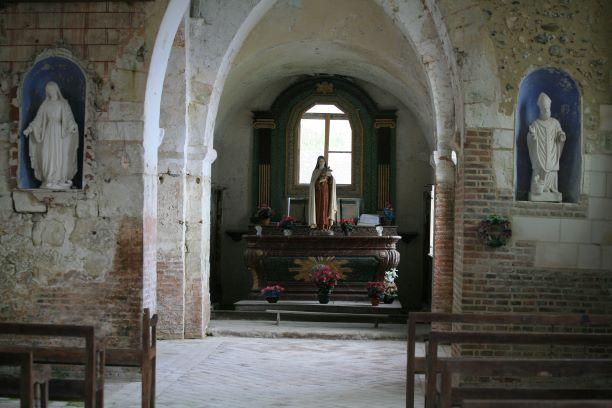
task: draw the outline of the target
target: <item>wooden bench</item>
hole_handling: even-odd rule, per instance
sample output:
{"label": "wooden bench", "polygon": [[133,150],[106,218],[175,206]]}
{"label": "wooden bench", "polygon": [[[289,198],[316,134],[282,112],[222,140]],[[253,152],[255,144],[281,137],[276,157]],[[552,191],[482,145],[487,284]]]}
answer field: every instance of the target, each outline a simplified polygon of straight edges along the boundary
{"label": "wooden bench", "polygon": [[362,322],[373,323],[375,328],[378,328],[381,321],[387,320],[390,316],[386,314],[363,314],[347,313],[325,312],[296,311],[269,309],[265,312],[276,314],[276,325],[280,324],[282,314],[298,316],[310,316],[314,317],[318,316],[333,317],[341,317],[352,320],[354,322]]}
{"label": "wooden bench", "polygon": [[572,326],[580,328],[587,328],[597,326],[612,326],[612,316],[606,315],[568,314],[561,315],[545,314],[471,314],[436,313],[422,312],[411,312],[408,319],[407,336],[407,373],[406,396],[406,408],[413,408],[415,396],[415,374],[425,374],[425,357],[416,357],[416,324],[447,323],[455,323],[481,325],[505,325],[545,326],[550,328],[549,332],[554,332],[556,326]]}
{"label": "wooden bench", "polygon": [[[460,357],[439,359],[438,354],[439,344],[500,344],[525,345],[612,346],[612,334],[556,333],[502,333],[480,332],[430,332],[427,350],[425,408],[463,406],[463,401],[478,398],[501,400],[506,399],[536,399],[554,402],[569,398],[591,401],[603,399],[612,405],[612,390],[558,389],[537,387],[528,389],[481,387],[469,387],[452,388],[452,374],[460,374],[486,376],[507,375],[532,376],[542,372],[564,376],[575,376],[586,372],[602,375],[612,375],[612,359],[553,359],[469,358]],[[440,404],[436,404],[438,394],[437,385],[437,374],[441,372],[440,393]]]}
{"label": "wooden bench", "polygon": [[145,308],[142,317],[142,324],[141,347],[138,349],[106,349],[105,356],[105,365],[109,366],[124,367],[138,367],[141,371],[141,404],[142,408],[155,408],[156,364],[156,328],[158,320],[157,314],[151,316],[148,308]]}
{"label": "wooden bench", "polygon": [[[142,331],[140,348],[127,349],[119,348],[104,349],[101,344],[96,344],[93,338],[93,327],[91,327],[91,339],[87,343],[95,344],[96,349],[92,360],[90,348],[49,347],[11,348],[15,351],[32,351],[36,364],[52,364],[85,365],[86,376],[85,380],[51,379],[49,389],[49,400],[78,400],[84,398],[86,407],[94,407],[87,402],[91,400],[88,393],[92,392],[95,398],[95,407],[104,407],[104,366],[129,367],[140,368],[142,381],[141,396],[143,408],[153,408],[155,404],[156,348],[156,336],[157,314],[151,317],[148,309],[144,309],[142,317]],[[92,368],[97,375],[90,379]],[[95,385],[95,389],[91,389],[90,382]],[[44,325],[52,328],[59,326],[49,325]],[[0,334],[4,333],[0,324]]]}
{"label": "wooden bench", "polygon": [[[146,408],[153,408],[155,404],[156,353],[156,327],[158,320],[157,315],[151,316],[149,309],[145,308],[142,315],[141,348],[105,348],[101,354],[100,359],[101,377],[104,378],[104,366],[139,368],[141,372],[141,407]],[[51,380],[51,400],[72,400],[75,396],[74,382],[69,382],[61,379]],[[56,362],[52,359],[53,354],[41,349],[38,357],[39,361]],[[78,365],[82,360],[82,355],[72,353],[70,361]],[[98,397],[98,406],[103,408],[104,400],[102,389]]]}
{"label": "wooden bench", "polygon": [[[16,366],[20,368],[19,387],[20,408],[33,408],[35,400],[34,393],[34,380],[33,357],[32,352],[24,352],[4,351],[0,350],[0,366]],[[2,389],[2,383],[7,382],[3,377],[0,381],[0,393]]]}
{"label": "wooden bench", "polygon": [[[76,364],[72,360],[76,352],[80,357],[79,364],[85,364],[85,371],[81,389],[86,408],[92,408],[96,406],[96,397],[100,397],[103,393],[103,376],[99,375],[101,366],[96,357],[97,352],[94,326],[39,324],[0,323],[0,335],[35,336],[73,338],[80,338],[85,340],[85,348],[79,347],[56,347],[47,349],[50,359],[59,364]],[[40,359],[40,352],[45,347],[8,347],[2,349],[7,352],[32,354],[33,363],[49,363]]]}

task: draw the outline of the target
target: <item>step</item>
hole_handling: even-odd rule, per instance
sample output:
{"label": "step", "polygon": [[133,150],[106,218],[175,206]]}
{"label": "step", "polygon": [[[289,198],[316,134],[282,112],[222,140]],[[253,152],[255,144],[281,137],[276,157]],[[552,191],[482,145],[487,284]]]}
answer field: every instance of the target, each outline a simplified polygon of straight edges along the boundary
{"label": "step", "polygon": [[369,302],[347,301],[331,301],[327,304],[321,304],[317,301],[312,300],[308,301],[284,300],[281,298],[280,302],[272,304],[262,300],[242,300],[235,303],[234,306],[236,311],[263,311],[271,309],[280,310],[295,311],[329,313],[377,314],[398,315],[405,315],[402,310],[401,304],[397,301],[391,304],[386,304],[382,303],[378,306],[372,306]]}
{"label": "step", "polygon": [[[299,311],[281,310],[281,319],[288,321],[315,322],[335,322],[358,323],[369,323],[376,320],[382,323],[390,323],[405,324],[407,320],[407,315],[397,314],[392,315],[384,314],[368,314],[334,313]],[[241,320],[264,321],[276,321],[276,313],[269,311],[232,311],[216,310],[211,313],[212,320]],[[279,310],[276,308],[270,310]]]}

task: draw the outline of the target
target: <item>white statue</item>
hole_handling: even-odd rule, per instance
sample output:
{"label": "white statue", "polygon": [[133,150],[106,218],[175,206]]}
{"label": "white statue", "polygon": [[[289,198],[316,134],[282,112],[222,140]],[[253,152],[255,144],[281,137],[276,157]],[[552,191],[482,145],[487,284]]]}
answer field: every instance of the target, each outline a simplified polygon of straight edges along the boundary
{"label": "white statue", "polygon": [[24,131],[24,135],[29,138],[29,153],[35,176],[42,183],[40,188],[53,189],[69,189],[72,185],[72,180],[78,170],[77,161],[77,152],[79,144],[78,127],[68,102],[63,97],[58,86],[55,82],[48,82],[45,87],[46,97],[40,107],[34,119]]}
{"label": "white statue", "polygon": [[329,230],[333,223],[337,211],[336,196],[336,183],[331,170],[327,165],[325,158],[322,156],[317,157],[317,164],[312,174],[310,183],[309,192],[308,222],[311,227],[316,226],[317,229],[324,230]]}
{"label": "white statue", "polygon": [[532,177],[529,197],[530,201],[543,201],[558,202],[562,201],[562,195],[558,190],[558,177],[559,163],[566,137],[558,120],[551,117],[551,100],[546,94],[540,93],[537,103],[540,111],[540,117],[533,122],[529,127],[529,131],[527,135],[527,142],[532,168]]}

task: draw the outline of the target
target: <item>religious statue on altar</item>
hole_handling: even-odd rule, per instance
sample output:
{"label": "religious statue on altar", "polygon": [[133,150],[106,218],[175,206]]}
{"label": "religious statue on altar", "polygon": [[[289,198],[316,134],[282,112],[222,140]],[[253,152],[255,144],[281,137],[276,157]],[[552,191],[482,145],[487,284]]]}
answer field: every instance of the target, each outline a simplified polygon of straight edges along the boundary
{"label": "religious statue on altar", "polygon": [[45,86],[46,97],[38,110],[34,119],[22,133],[29,138],[29,154],[35,178],[41,181],[41,188],[52,189],[69,189],[72,185],[72,180],[78,170],[77,161],[77,153],[79,144],[78,127],[68,102],[62,95],[56,82],[50,81]]}
{"label": "religious statue on altar", "polygon": [[551,99],[544,93],[540,93],[537,103],[540,111],[540,117],[530,124],[527,136],[527,142],[532,168],[532,175],[530,192],[529,197],[530,201],[541,201],[558,202],[562,201],[562,195],[558,190],[558,180],[559,162],[566,139],[565,135],[558,120],[551,117]]}
{"label": "religious statue on altar", "polygon": [[326,160],[323,156],[318,156],[316,166],[312,173],[309,190],[308,222],[311,227],[323,230],[328,230],[332,225],[337,211],[336,196],[336,183],[331,170],[327,165]]}

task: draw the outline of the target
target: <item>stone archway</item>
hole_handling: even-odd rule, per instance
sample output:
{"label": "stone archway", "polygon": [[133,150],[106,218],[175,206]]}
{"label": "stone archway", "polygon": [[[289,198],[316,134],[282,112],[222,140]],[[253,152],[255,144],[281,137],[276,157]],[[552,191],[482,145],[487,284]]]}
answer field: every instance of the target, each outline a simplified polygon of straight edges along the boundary
{"label": "stone archway", "polygon": [[[203,335],[209,316],[208,306],[210,177],[211,166],[216,157],[213,141],[220,100],[234,61],[249,34],[277,2],[273,0],[262,0],[253,6],[241,4],[233,8],[225,8],[207,5],[206,16],[192,15],[186,28],[186,112],[186,138],[185,171],[187,175],[185,199],[191,203],[186,206],[185,221],[189,227],[185,238],[189,248],[183,271],[185,289],[180,300],[184,305],[184,337],[199,337]],[[449,310],[452,302],[452,282],[452,249],[454,178],[454,168],[450,159],[453,139],[460,127],[456,123],[457,116],[462,115],[459,89],[450,40],[436,2],[405,2],[397,7],[386,1],[373,0],[391,19],[413,49],[427,78],[425,92],[429,94],[433,125],[431,130],[432,150],[436,150],[436,181],[440,183],[439,192],[448,192],[439,196],[439,203],[446,202],[443,216],[437,217],[437,253],[434,262],[434,296],[435,310]],[[144,281],[144,305],[155,305],[157,285],[155,272],[156,250],[155,228],[157,221],[157,150],[160,142],[159,113],[162,86],[173,37],[188,6],[187,0],[171,0],[158,34],[148,77],[144,111],[145,123],[144,135],[145,153],[145,218]],[[451,289],[436,295],[442,287]]]}

